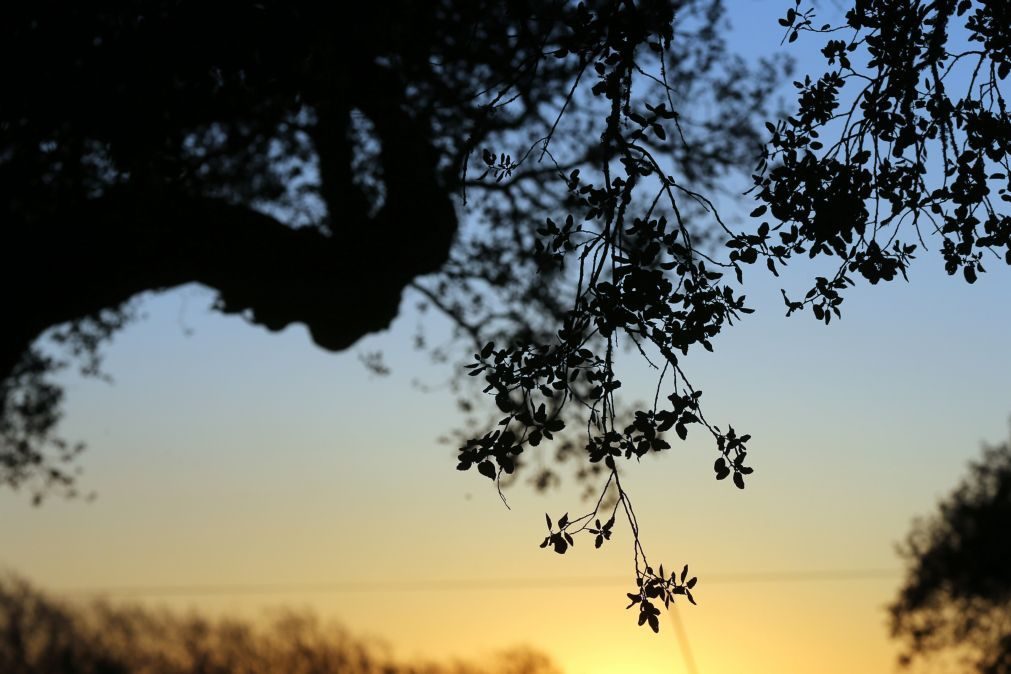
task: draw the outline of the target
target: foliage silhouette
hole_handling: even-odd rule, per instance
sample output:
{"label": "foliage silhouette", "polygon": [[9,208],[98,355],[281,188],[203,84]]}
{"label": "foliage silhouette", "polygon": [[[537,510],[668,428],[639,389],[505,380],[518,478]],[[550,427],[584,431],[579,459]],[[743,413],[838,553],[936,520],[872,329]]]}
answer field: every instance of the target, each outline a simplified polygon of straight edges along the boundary
{"label": "foliage silhouette", "polygon": [[[572,200],[565,187],[569,171],[599,164],[605,155],[584,136],[601,111],[567,94],[604,25],[566,3],[511,2],[355,3],[337,10],[314,3],[269,2],[237,7],[162,0],[130,3],[115,10],[46,4],[20,7],[0,27],[7,87],[0,112],[0,177],[3,249],[21,251],[0,268],[8,295],[0,355],[0,482],[36,493],[73,485],[68,460],[79,450],[55,437],[62,393],[49,374],[80,357],[87,373],[97,373],[100,345],[131,317],[131,297],[195,281],[217,291],[216,308],[272,330],[303,322],[319,347],[342,351],[364,335],[388,327],[408,286],[455,321],[460,334],[478,348],[488,339],[528,341],[552,335],[566,309],[564,273],[543,266],[533,250],[538,226]],[[715,188],[729,168],[749,163],[760,138],[755,123],[775,77],[773,64],[751,69],[727,52],[719,29],[724,20],[720,1],[682,2],[685,38],[671,47],[671,81],[693,99],[699,121],[686,130],[698,156],[679,142],[652,140],[701,184]],[[515,171],[505,153],[492,162],[497,181],[478,180],[479,147],[523,142],[550,134],[566,175],[551,163]],[[712,105],[723,113],[710,121],[702,111]],[[566,124],[557,127],[557,110],[565,109]],[[38,339],[53,336],[58,350]]]}
{"label": "foliage silhouette", "polygon": [[[12,75],[11,100],[0,120],[0,167],[13,249],[44,252],[55,270],[16,296],[2,360],[5,479],[15,485],[37,476],[64,483],[68,477],[43,447],[58,416],[59,390],[44,377],[55,363],[31,344],[45,329],[64,324],[63,342],[87,355],[125,319],[124,308],[136,293],[198,280],[219,292],[219,308],[271,329],[304,321],[318,344],[335,351],[390,323],[405,287],[413,287],[452,319],[476,352],[468,370],[504,415],[460,446],[458,469],[473,469],[501,487],[536,448],[556,443],[603,484],[591,512],[548,520],[544,547],[564,554],[585,531],[598,547],[609,539],[620,508],[632,532],[636,587],[629,596],[642,624],[658,630],[656,603],[692,595],[695,577],[649,563],[620,468],[698,430],[714,438],[714,477],[745,488],[749,435],[710,420],[680,359],[693,348],[713,349],[712,338],[750,310],[741,291],[745,266],[762,260],[774,275],[796,255],[838,257],[835,273],[817,279],[800,302],[783,293],[788,315],[809,306],[816,319],[831,322],[856,274],[875,284],[904,276],[925,230],[939,235],[946,270],[974,283],[987,251],[1011,261],[1011,219],[999,209],[1010,196],[1011,123],[1000,86],[1011,68],[1008,4],[991,0],[856,0],[841,26],[816,26],[814,12],[796,0],[780,22],[787,43],[806,33],[832,35],[822,52],[831,71],[797,82],[797,112],[760,133],[755,127],[781,66],[769,62],[751,69],[727,52],[722,1],[602,0],[589,3],[372,3],[329,14],[310,5],[261,3],[237,12],[182,3],[139,3],[131,15],[71,9],[54,18],[26,8],[1,30],[7,63],[31,64]],[[730,170],[755,160],[753,218],[769,217],[750,231],[732,230],[713,205]],[[615,354],[621,347],[637,351],[660,372],[652,408],[620,409]],[[37,259],[24,255],[5,281],[36,277]],[[959,68],[969,71],[957,95],[947,90]],[[185,41],[186,59],[161,56]],[[726,256],[703,242],[725,242]]]}
{"label": "foliage silhouette", "polygon": [[1006,561],[1011,557],[1009,526],[1011,519],[1011,441],[1000,445],[985,448],[979,461],[970,464],[968,476],[940,503],[938,510],[928,518],[916,521],[901,551],[908,564],[906,580],[896,599],[890,607],[892,635],[904,643],[903,664],[909,664],[918,659],[926,661],[948,651],[960,655],[973,670],[985,674],[1011,674],[1011,572]]}
{"label": "foliage silhouette", "polygon": [[[901,237],[923,241],[922,223],[939,235],[946,270],[973,284],[987,251],[1011,263],[1011,217],[999,210],[1002,202],[1011,202],[1011,121],[1000,85],[1011,69],[1011,36],[1006,3],[857,0],[842,26],[814,26],[814,13],[796,1],[780,21],[791,43],[802,33],[846,33],[847,40],[831,39],[822,52],[832,70],[816,80],[797,81],[797,112],[777,124],[767,124],[771,136],[753,176],[758,204],[751,217],[773,216],[750,233],[735,233],[723,221],[710,200],[668,169],[646,139],[680,135],[681,122],[672,87],[638,97],[640,77],[664,82],[666,59],[659,58],[655,76],[643,70],[644,59],[634,45],[651,45],[661,56],[669,43],[673,11],[649,16],[643,5],[622,4],[591,15],[603,26],[585,64],[597,75],[590,93],[608,105],[599,141],[604,155],[615,158],[591,176],[572,172],[567,185],[576,203],[563,222],[550,219],[540,231],[545,265],[571,263],[578,269],[574,302],[554,339],[498,347],[490,342],[476,357],[469,374],[483,376],[504,416],[498,429],[468,442],[460,451],[460,470],[472,467],[493,480],[514,471],[516,456],[562,429],[565,408],[577,408],[586,431],[586,461],[605,464],[608,475],[594,509],[579,517],[561,517],[541,544],[563,555],[574,543],[573,535],[587,530],[599,547],[621,508],[633,533],[637,590],[627,595],[639,611],[639,623],[658,631],[656,600],[668,604],[678,594],[693,602],[687,565],[679,575],[654,569],[644,552],[630,496],[622,487],[617,463],[670,448],[664,434],[673,429],[682,441],[693,425],[712,435],[716,446],[715,474],[743,489],[752,468],[746,464],[748,435],[712,424],[703,413],[701,395],[682,369],[680,357],[696,346],[712,350],[711,338],[750,310],[724,276],[727,271],[743,284],[743,267],[764,258],[773,275],[795,255],[836,257],[841,259],[833,276],[818,277],[801,302],[784,295],[788,315],[809,305],[814,316],[827,324],[840,313],[843,291],[857,274],[874,284],[904,276],[917,245]],[[652,408],[635,410],[628,422],[619,422],[614,391],[621,385],[612,363],[619,338],[662,365]],[[681,212],[690,203],[700,204],[731,250],[724,261],[700,251]],[[970,75],[964,96],[952,100],[944,81],[965,58]],[[850,81],[862,87],[843,106],[842,91]],[[951,53],[960,39],[981,48]],[[670,374],[668,402],[660,407],[660,392]],[[940,151],[938,170],[928,171],[927,159]],[[961,35],[952,38],[957,18],[964,17]],[[645,207],[632,199],[645,191]],[[484,160],[495,170],[495,158],[489,153]]]}
{"label": "foliage silhouette", "polygon": [[99,602],[76,604],[59,601],[19,579],[10,577],[0,581],[0,670],[8,674],[275,674],[281,672],[288,674],[560,674],[546,655],[522,646],[503,652],[483,666],[461,662],[450,664],[397,662],[378,644],[353,637],[339,625],[323,623],[311,614],[286,612],[274,614],[268,623],[229,618],[211,619],[195,614],[181,616],[165,611]]}

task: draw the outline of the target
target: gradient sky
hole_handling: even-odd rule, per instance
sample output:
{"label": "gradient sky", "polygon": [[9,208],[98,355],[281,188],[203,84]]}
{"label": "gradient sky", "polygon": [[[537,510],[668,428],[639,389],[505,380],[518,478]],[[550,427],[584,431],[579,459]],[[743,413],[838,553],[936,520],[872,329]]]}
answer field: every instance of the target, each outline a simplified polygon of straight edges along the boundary
{"label": "gradient sky", "polygon": [[[508,511],[486,478],[454,470],[454,449],[435,440],[460,420],[447,391],[421,392],[411,380],[439,383],[450,373],[409,348],[418,317],[409,296],[392,328],[334,356],[315,349],[301,326],[275,335],[208,311],[212,294],[195,286],[144,299],[143,318],[119,334],[107,350],[106,368],[115,384],[67,376],[66,436],[88,441],[82,487],[99,493],[95,502],[51,500],[33,509],[26,495],[0,491],[0,564],[54,591],[199,586],[207,590],[188,594],[144,592],[137,599],[177,607],[252,614],[283,603],[310,607],[360,633],[384,638],[404,657],[474,657],[521,642],[545,650],[571,673],[685,672],[678,640],[666,615],[658,636],[637,626],[623,605],[633,583],[630,540],[624,528],[600,551],[585,537],[564,557],[539,549],[545,513],[582,512],[574,488],[541,497],[522,487],[511,491]],[[826,328],[808,315],[785,318],[779,288],[804,289],[813,268],[795,264],[780,281],[755,268],[745,279],[754,314],[716,339],[716,353],[689,356],[686,369],[706,392],[707,417],[750,433],[754,474],[743,492],[712,479],[713,446],[697,431],[662,457],[631,468],[626,477],[650,557],[671,567],[688,562],[699,577],[697,605],[678,608],[700,673],[885,672],[895,669],[884,609],[902,579],[894,545],[956,482],[983,442],[1006,439],[1011,400],[1007,291],[1011,273],[995,260],[974,287],[946,274],[934,245],[913,266],[910,282],[852,289],[843,306],[843,319]],[[780,3],[740,0],[732,4],[741,51],[753,54],[777,48]],[[895,570],[873,578],[829,581],[778,577],[750,581],[744,575],[827,570]],[[630,362],[623,390],[632,398],[652,398],[654,376]],[[359,354],[382,349],[393,374],[375,377],[359,362]],[[389,581],[390,589],[322,587],[293,592],[291,586]],[[464,587],[408,586],[417,581],[468,581]],[[244,594],[219,592],[235,585],[249,586]],[[434,321],[430,335],[447,330]]]}

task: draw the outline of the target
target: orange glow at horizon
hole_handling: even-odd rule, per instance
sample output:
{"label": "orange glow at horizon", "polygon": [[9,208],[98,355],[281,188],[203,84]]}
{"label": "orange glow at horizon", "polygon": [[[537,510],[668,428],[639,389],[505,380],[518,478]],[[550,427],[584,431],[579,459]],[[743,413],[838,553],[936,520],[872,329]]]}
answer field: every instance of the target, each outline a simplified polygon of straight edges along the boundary
{"label": "orange glow at horizon", "polygon": [[[520,643],[545,651],[570,673],[687,671],[673,625],[665,616],[659,636],[637,626],[624,594],[634,588],[627,526],[598,550],[585,538],[563,557],[539,548],[546,511],[556,517],[586,506],[574,487],[542,497],[523,487],[509,491],[509,511],[486,479],[453,470],[453,448],[433,441],[452,424],[450,395],[421,393],[400,382],[367,377],[356,359],[316,352],[297,330],[271,336],[212,315],[195,339],[168,335],[178,312],[171,295],[151,301],[152,318],[125,331],[108,357],[116,383],[71,382],[66,433],[90,441],[83,484],[100,494],[94,503],[55,500],[33,509],[21,493],[0,492],[1,566],[23,574],[45,589],[429,581],[563,578],[558,588],[437,588],[428,590],[152,597],[145,602],[250,616],[281,604],[310,607],[324,617],[338,619],[355,634],[380,638],[405,658],[476,658]],[[922,328],[923,339],[897,352],[865,348],[860,326],[875,321],[878,335],[897,330],[871,305],[831,331],[770,317],[752,320],[723,339],[718,356],[693,363],[701,381],[737,381],[713,396],[711,414],[747,429],[755,438],[756,475],[744,492],[711,478],[712,448],[698,435],[658,459],[630,466],[625,475],[649,555],[669,567],[690,563],[699,606],[682,605],[679,612],[699,672],[885,672],[894,669],[896,648],[888,641],[885,608],[901,576],[842,580],[774,580],[728,583],[726,575],[900,568],[893,549],[914,516],[927,512],[956,479],[982,439],[1003,437],[1007,402],[999,394],[1011,378],[1011,363],[985,355],[1002,352],[1005,330],[985,328],[992,313],[976,318],[977,351],[949,369],[931,370],[928,386],[921,363],[949,338]],[[774,365],[799,349],[834,354],[817,377],[802,368],[783,371]],[[960,401],[955,426],[949,395],[965,378],[976,382],[977,393]],[[903,304],[911,316],[931,317],[939,300],[927,297]],[[413,373],[411,353],[391,351],[390,365]],[[629,582],[573,587],[574,579],[616,577]],[[846,393],[880,389],[881,399]],[[643,388],[648,373],[625,388]],[[775,382],[775,396],[768,396],[765,382]]]}
{"label": "orange glow at horizon", "polygon": [[[704,394],[706,419],[751,435],[748,464],[756,469],[743,491],[713,477],[714,439],[693,424],[685,442],[673,437],[669,451],[621,466],[650,563],[692,570],[697,606],[677,604],[681,630],[665,612],[657,635],[638,625],[625,595],[635,589],[635,554],[628,523],[618,514],[613,537],[598,550],[584,534],[564,556],[538,546],[545,532],[544,515],[577,517],[594,507],[573,477],[575,461],[559,466],[564,486],[542,495],[521,479],[502,503],[493,482],[472,471],[456,471],[456,445],[438,440],[465,426],[456,395],[443,385],[455,364],[426,362],[410,344],[423,320],[430,345],[450,338],[451,327],[419,312],[409,290],[394,325],[335,355],[316,348],[302,325],[274,333],[207,309],[214,296],[195,285],[142,299],[142,319],[116,333],[103,362],[114,384],[61,372],[67,395],[60,436],[86,442],[79,487],[96,501],[51,499],[36,509],[27,495],[0,486],[0,571],[21,575],[43,591],[77,600],[107,591],[111,601],[257,620],[279,609],[304,609],[343,625],[354,636],[383,642],[403,661],[479,661],[513,646],[528,646],[549,655],[566,674],[693,674],[751,674],[843,674],[896,672],[899,646],[889,639],[887,607],[901,584],[903,562],[895,552],[915,517],[930,515],[984,443],[1004,440],[1011,406],[1010,310],[1011,268],[995,265],[973,285],[947,275],[934,249],[910,269],[910,281],[848,289],[841,319],[827,326],[797,313],[786,319],[782,291],[797,298],[824,269],[800,255],[780,277],[747,268],[747,305],[758,310],[713,338],[715,353],[692,352],[679,361]],[[728,14],[737,29],[728,35],[746,59],[767,55],[783,37],[776,23],[790,0],[732,0]],[[623,404],[654,399],[658,374],[633,349],[617,350]],[[784,45],[802,66],[823,66],[820,41]],[[363,366],[359,355],[380,352],[392,374],[377,377]],[[725,221],[752,210],[727,203]],[[554,462],[553,448],[543,442],[539,459]],[[475,409],[496,411],[475,392]]]}
{"label": "orange glow at horizon", "polygon": [[[352,354],[337,357],[314,350],[297,329],[273,336],[209,314],[191,340],[173,332],[179,301],[168,295],[150,301],[151,318],[124,331],[107,361],[116,382],[70,381],[66,435],[89,440],[82,485],[100,495],[94,503],[54,500],[34,509],[23,494],[0,492],[0,567],[23,574],[44,589],[252,585],[562,578],[558,587],[445,588],[312,593],[231,594],[145,598],[145,603],[253,616],[281,604],[307,607],[344,623],[353,634],[380,638],[404,657],[476,659],[519,643],[543,650],[571,674],[687,671],[674,628],[665,615],[659,636],[637,626],[624,594],[634,588],[629,534],[624,526],[599,551],[584,537],[564,557],[539,548],[546,511],[556,517],[586,506],[574,487],[542,496],[522,487],[508,491],[509,511],[486,479],[453,470],[453,448],[433,441],[453,425],[451,395],[422,393],[394,378],[369,378]],[[715,356],[691,363],[701,381],[712,382],[711,414],[752,432],[757,472],[744,492],[712,479],[712,447],[698,434],[660,458],[629,467],[623,480],[631,493],[649,557],[670,567],[691,564],[699,606],[681,604],[680,615],[699,672],[885,672],[894,670],[896,647],[888,640],[885,608],[901,576],[838,580],[765,579],[760,582],[728,582],[729,575],[901,568],[893,549],[915,515],[926,514],[960,474],[981,440],[1004,437],[1011,363],[1000,359],[1007,330],[986,322],[1007,319],[980,311],[963,322],[976,337],[976,350],[949,367],[923,368],[951,339],[934,320],[940,296],[918,297],[900,288],[877,302],[869,295],[834,329],[785,322],[771,311],[728,333]],[[868,348],[865,335],[871,324],[878,335],[900,334],[917,320],[920,339],[897,350]],[[816,377],[804,367],[784,370],[775,365],[800,351],[831,354]],[[412,374],[418,369],[411,352],[389,350],[391,368]],[[578,578],[617,578],[628,582],[573,587]],[[954,404],[947,393],[973,380],[977,388]],[[626,381],[627,390],[647,388],[649,372]],[[903,291],[904,317],[884,312]],[[393,344],[397,331],[370,341],[369,348]],[[967,300],[954,295],[945,301],[964,308]]]}

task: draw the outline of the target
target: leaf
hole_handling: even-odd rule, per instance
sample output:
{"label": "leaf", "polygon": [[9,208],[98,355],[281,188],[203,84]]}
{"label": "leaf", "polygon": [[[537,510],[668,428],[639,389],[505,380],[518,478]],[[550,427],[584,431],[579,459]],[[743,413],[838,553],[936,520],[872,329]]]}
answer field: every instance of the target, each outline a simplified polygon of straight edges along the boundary
{"label": "leaf", "polygon": [[767,210],[767,205],[763,204],[754,209],[750,214],[750,217],[759,217],[764,214]]}
{"label": "leaf", "polygon": [[500,393],[495,396],[495,403],[502,412],[511,412],[515,407],[512,401],[507,393]]}
{"label": "leaf", "polygon": [[484,460],[478,464],[478,471],[483,475],[489,478],[494,480],[496,476],[496,470],[494,465],[488,460]]}
{"label": "leaf", "polygon": [[744,489],[745,485],[743,475],[739,472],[735,472],[733,477],[733,481],[736,486],[740,489]]}

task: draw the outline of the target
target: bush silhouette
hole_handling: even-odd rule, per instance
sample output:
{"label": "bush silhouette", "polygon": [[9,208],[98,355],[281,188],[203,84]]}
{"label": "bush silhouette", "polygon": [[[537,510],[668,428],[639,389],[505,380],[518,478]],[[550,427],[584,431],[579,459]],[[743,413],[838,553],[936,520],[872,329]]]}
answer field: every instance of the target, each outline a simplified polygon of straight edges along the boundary
{"label": "bush silhouette", "polygon": [[515,648],[494,656],[488,664],[403,663],[390,657],[381,645],[354,637],[337,624],[325,624],[309,613],[286,612],[276,614],[267,623],[231,618],[209,619],[196,614],[181,616],[165,611],[101,602],[79,604],[56,600],[23,580],[8,576],[0,581],[0,670],[7,674],[527,674],[560,674],[548,657],[528,648]]}

